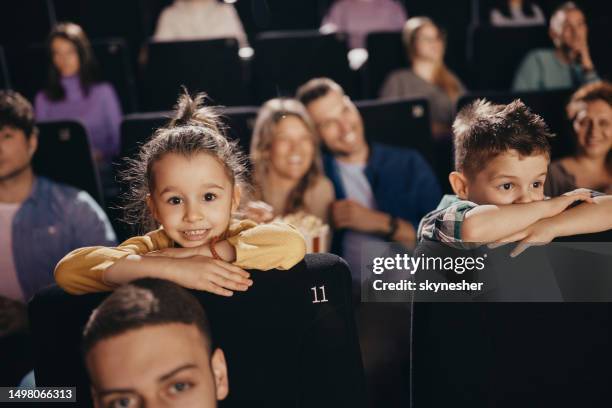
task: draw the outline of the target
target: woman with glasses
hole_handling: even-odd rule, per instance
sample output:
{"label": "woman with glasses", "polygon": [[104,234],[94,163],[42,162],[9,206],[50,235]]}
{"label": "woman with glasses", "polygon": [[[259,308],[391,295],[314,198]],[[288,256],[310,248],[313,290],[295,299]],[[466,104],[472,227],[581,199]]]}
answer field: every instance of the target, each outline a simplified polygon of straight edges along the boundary
{"label": "woman with glasses", "polygon": [[408,20],[403,29],[402,36],[410,61],[410,68],[397,70],[391,73],[386,79],[380,92],[380,98],[426,98],[429,104],[432,123],[432,129],[434,136],[444,136],[450,134],[450,128],[455,112],[455,105],[460,96],[465,93],[465,88],[461,81],[445,66],[444,59],[446,44],[444,33],[432,20],[426,17],[413,17]]}

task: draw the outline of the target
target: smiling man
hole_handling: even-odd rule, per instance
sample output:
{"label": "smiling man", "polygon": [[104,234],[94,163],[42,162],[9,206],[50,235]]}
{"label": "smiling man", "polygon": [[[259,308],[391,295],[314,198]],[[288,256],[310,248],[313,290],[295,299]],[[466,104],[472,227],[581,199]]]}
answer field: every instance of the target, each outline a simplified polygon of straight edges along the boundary
{"label": "smiling man", "polygon": [[84,357],[91,381],[91,389],[95,407],[113,408],[150,407],[212,408],[217,406],[217,400],[223,400],[229,393],[227,368],[223,351],[213,346],[210,328],[206,315],[198,301],[184,289],[171,282],[153,279],[141,279],[118,289],[93,312],[84,331],[83,346]]}
{"label": "smiling man", "polygon": [[[333,183],[337,199],[333,204],[331,213],[334,226],[338,231],[334,234],[332,251],[344,257],[350,265],[355,280],[359,277],[362,247],[369,242],[395,241],[409,247],[415,244],[416,229],[421,218],[435,207],[441,196],[440,188],[431,168],[422,156],[415,150],[389,146],[367,140],[361,115],[351,100],[337,83],[327,78],[314,78],[298,89],[297,97],[306,107],[328,152],[324,156],[325,173]],[[420,135],[405,135],[416,137]]]}

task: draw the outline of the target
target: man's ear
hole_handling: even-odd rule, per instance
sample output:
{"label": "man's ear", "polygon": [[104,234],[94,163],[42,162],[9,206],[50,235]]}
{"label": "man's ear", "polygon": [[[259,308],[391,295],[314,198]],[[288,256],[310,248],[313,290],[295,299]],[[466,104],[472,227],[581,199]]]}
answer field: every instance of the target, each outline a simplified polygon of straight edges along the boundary
{"label": "man's ear", "polygon": [[214,377],[215,386],[216,390],[216,397],[218,401],[224,400],[227,396],[229,392],[229,386],[227,368],[225,357],[223,352],[219,347],[212,352],[211,361],[212,373]]}
{"label": "man's ear", "polygon": [[38,133],[37,131],[33,131],[28,140],[28,150],[30,157],[31,160],[36,151],[38,146]]}
{"label": "man's ear", "polygon": [[468,196],[468,184],[466,176],[462,172],[454,171],[449,174],[449,181],[454,192],[461,200],[466,200]]}
{"label": "man's ear", "polygon": [[147,194],[146,199],[146,204],[150,212],[155,220],[159,223],[159,220],[157,210],[155,205],[151,196],[151,194]]}
{"label": "man's ear", "polygon": [[231,212],[233,213],[237,211],[240,205],[240,201],[242,196],[242,190],[240,186],[239,185],[235,185],[233,189],[233,195],[232,199]]}

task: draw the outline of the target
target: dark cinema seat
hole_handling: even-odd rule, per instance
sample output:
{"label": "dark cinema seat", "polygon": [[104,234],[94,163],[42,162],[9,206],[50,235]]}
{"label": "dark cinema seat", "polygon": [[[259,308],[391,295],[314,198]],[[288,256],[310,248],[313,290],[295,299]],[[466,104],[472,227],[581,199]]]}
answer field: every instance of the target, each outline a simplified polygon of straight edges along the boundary
{"label": "dark cinema seat", "polygon": [[[353,311],[350,274],[347,265],[338,257],[328,254],[309,255],[289,271],[252,271],[254,285],[245,293],[236,293],[231,299],[203,292],[192,291],[204,307],[210,319],[214,340],[224,350],[229,368],[230,394],[221,407],[365,407],[365,381]],[[83,327],[92,311],[108,294],[100,293],[74,297],[54,286],[36,295],[30,303],[29,308],[35,353],[35,370],[37,386],[77,385],[78,406],[90,406],[88,381],[80,356],[80,340]]]}

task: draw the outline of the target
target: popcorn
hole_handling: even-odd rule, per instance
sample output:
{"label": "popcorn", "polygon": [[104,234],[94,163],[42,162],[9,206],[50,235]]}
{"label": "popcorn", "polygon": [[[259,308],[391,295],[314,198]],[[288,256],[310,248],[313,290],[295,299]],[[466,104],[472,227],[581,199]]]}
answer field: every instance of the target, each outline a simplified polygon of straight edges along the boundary
{"label": "popcorn", "polygon": [[301,211],[280,217],[278,217],[274,220],[290,224],[297,228],[304,237],[307,248],[307,253],[315,253],[326,252],[329,250],[330,240],[330,229],[329,225],[323,223],[321,219],[313,215]]}

